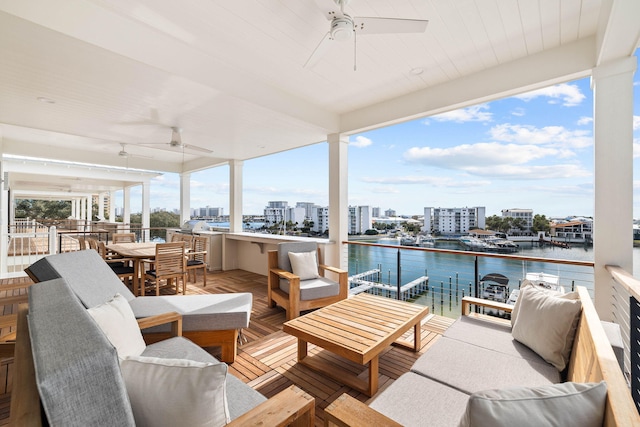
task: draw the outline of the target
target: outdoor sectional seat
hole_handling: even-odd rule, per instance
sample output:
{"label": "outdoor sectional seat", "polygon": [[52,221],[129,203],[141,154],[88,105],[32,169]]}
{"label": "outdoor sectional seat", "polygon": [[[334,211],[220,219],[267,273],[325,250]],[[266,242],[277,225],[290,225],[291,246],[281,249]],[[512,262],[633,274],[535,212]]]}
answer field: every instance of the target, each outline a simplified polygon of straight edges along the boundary
{"label": "outdoor sectional seat", "polygon": [[[96,251],[81,251],[64,253],[48,256],[34,263],[25,270],[34,281],[39,282],[63,277],[75,294],[86,308],[94,307],[112,299],[117,292],[127,299],[137,319],[168,312],[176,312],[183,316],[183,335],[202,347],[222,346],[221,360],[230,363],[234,362],[237,351],[238,330],[248,327],[252,306],[252,293],[237,293],[202,295],[162,296],[145,296],[135,297],[113,272]],[[171,330],[168,325],[152,327],[145,334],[145,340],[152,342],[166,338]]]}
{"label": "outdoor sectional seat", "polygon": [[[471,304],[511,312],[513,306],[469,297],[463,298],[463,314],[414,363],[409,372],[403,374],[369,401],[368,406],[344,393],[325,409],[325,418],[331,423],[343,426],[361,426],[364,418],[369,425],[406,426],[444,426],[529,425],[632,426],[640,425],[640,420],[617,360],[586,289],[578,287],[580,307],[561,305],[551,308],[558,302],[528,291],[532,301],[545,301],[541,306],[528,303],[525,316],[521,304],[514,327],[507,321],[470,312]],[[555,357],[555,337],[560,337],[560,348],[571,349],[568,356],[559,360]],[[567,296],[566,301],[576,301],[574,296]],[[565,322],[564,313],[569,313],[570,320]],[[531,348],[515,338],[529,342]],[[549,322],[540,322],[545,314]],[[546,314],[539,312],[543,306]]]}
{"label": "outdoor sectional seat", "polygon": [[[193,363],[206,364],[207,368],[213,367],[222,374],[204,385],[195,379],[176,385],[163,369],[150,370],[137,364],[135,371],[123,369],[125,359],[119,359],[120,351],[103,328],[78,300],[64,278],[34,284],[30,289],[28,309],[25,304],[20,307],[18,319],[19,328],[16,349],[16,363],[11,412],[12,425],[93,426],[129,426],[149,424],[149,413],[143,412],[151,405],[154,419],[185,414],[188,420],[181,418],[184,425],[190,425],[194,418],[199,418],[198,425],[213,425],[219,423],[208,417],[220,417],[221,409],[220,400],[214,401],[222,393],[226,402],[225,416],[236,426],[253,425],[257,419],[269,425],[285,425],[297,419],[305,425],[309,425],[314,417],[314,399],[293,385],[269,400],[227,371],[226,366],[194,343],[180,336],[180,327],[175,325],[173,337],[147,346],[136,359],[157,367],[166,364],[183,369],[198,369]],[[180,316],[175,313],[164,313],[156,319],[144,319],[148,323],[167,321],[179,323]]]}

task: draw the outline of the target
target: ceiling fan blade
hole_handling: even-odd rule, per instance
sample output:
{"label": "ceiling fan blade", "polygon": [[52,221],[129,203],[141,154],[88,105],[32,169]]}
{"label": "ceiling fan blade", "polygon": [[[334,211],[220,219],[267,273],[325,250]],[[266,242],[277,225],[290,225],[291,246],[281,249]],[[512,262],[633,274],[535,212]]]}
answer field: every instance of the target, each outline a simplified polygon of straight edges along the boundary
{"label": "ceiling fan blade", "polygon": [[194,151],[198,151],[206,153],[212,153],[213,151],[209,149],[197,146],[186,144],[184,146],[185,149]]}
{"label": "ceiling fan blade", "polygon": [[357,33],[362,34],[374,34],[397,33],[421,33],[425,31],[429,20],[423,20],[390,18],[366,17],[354,17],[354,25]]}
{"label": "ceiling fan blade", "polygon": [[326,52],[331,45],[333,41],[330,36],[330,32],[327,32],[322,39],[303,66],[303,68],[312,68],[317,62]]}

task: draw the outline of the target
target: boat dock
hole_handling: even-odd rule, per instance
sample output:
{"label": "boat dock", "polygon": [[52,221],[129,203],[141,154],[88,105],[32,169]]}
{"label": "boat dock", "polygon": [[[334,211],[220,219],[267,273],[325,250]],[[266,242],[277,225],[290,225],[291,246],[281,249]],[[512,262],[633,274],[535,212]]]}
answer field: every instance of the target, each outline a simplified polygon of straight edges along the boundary
{"label": "boat dock", "polygon": [[[374,295],[379,295],[396,299],[398,294],[398,286],[367,279],[376,278],[380,278],[380,269],[369,270],[369,271],[357,274],[349,277],[350,295],[355,295],[363,292],[367,292]],[[404,301],[409,299],[416,298],[428,290],[428,276],[422,276],[400,287],[400,299]]]}

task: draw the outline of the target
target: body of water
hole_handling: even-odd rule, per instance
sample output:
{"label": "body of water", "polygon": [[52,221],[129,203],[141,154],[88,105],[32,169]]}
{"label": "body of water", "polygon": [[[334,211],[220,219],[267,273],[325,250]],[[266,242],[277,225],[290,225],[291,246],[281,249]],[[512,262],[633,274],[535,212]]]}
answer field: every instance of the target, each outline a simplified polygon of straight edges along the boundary
{"label": "body of water", "polygon": [[[526,273],[542,272],[559,276],[560,282],[569,293],[574,286],[583,286],[593,293],[593,269],[589,267],[527,261],[516,261],[508,259],[477,256],[433,252],[410,250],[398,245],[398,249],[349,245],[349,274],[352,275],[374,269],[381,269],[380,276],[371,279],[396,286],[398,282],[398,265],[400,265],[400,284],[406,284],[422,276],[429,276],[429,292],[416,300],[417,303],[432,306],[432,312],[457,317],[460,313],[458,303],[463,295],[475,295],[475,279],[476,271],[480,278],[491,273],[499,273],[508,277],[510,289],[518,288]],[[593,261],[593,248],[589,246],[575,245],[569,249],[547,246],[539,247],[537,243],[519,243],[520,250],[514,254],[530,257],[582,261]],[[436,245],[437,249],[461,249],[457,242],[452,241],[446,242],[439,241]],[[640,248],[634,248],[634,270],[637,274],[640,268]],[[367,242],[388,245],[397,245],[399,240],[386,238]]]}

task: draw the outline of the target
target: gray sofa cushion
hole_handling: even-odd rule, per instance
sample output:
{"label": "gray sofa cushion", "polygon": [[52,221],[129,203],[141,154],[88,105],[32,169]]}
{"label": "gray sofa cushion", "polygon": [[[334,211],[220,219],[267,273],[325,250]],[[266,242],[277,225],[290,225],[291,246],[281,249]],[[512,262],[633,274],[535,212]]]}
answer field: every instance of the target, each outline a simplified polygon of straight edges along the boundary
{"label": "gray sofa cushion", "polygon": [[[48,256],[32,264],[28,269],[29,273],[40,281],[63,277],[80,300],[88,309],[112,299],[115,294],[119,293],[127,299],[136,317],[140,318],[175,311],[183,315],[183,331],[238,329],[248,327],[252,306],[252,294],[248,293],[219,294],[211,295],[163,296],[147,296],[135,297],[105,262],[96,251],[90,250],[76,251]],[[170,324],[144,330],[148,333],[170,331]]]}
{"label": "gray sofa cushion", "polygon": [[445,427],[455,426],[464,413],[469,396],[452,388],[414,373],[409,372],[402,375],[372,401],[368,406],[401,424],[408,427],[415,426]]}
{"label": "gray sofa cushion", "polygon": [[512,338],[510,326],[467,316],[462,316],[447,329],[443,335],[445,337],[458,340],[484,348],[517,357],[538,362],[543,361],[535,352],[523,344]]}
{"label": "gray sofa cushion", "polygon": [[[252,293],[230,293],[228,294],[169,296],[140,296],[129,302],[134,314],[138,318],[174,311],[183,315],[183,331],[240,329],[248,327],[252,308]],[[169,331],[170,325],[161,326],[145,329],[145,333]]]}
{"label": "gray sofa cushion", "polygon": [[121,375],[116,350],[74,295],[63,279],[56,279],[33,285],[29,291],[29,324],[37,385],[47,418],[51,425],[70,426],[109,425],[130,426],[135,425],[127,393]]}
{"label": "gray sofa cushion", "polygon": [[561,382],[560,374],[556,368],[542,360],[538,362],[508,355],[442,336],[429,350],[414,363],[411,371],[451,386],[465,393],[469,394],[482,390],[526,385],[531,386],[540,386]]}
{"label": "gray sofa cushion", "polygon": [[[319,278],[306,280],[300,282],[300,299],[304,301],[339,295],[340,287],[339,282],[335,282],[320,276]],[[290,286],[289,280],[284,280],[280,280],[280,289],[288,294]]]}
{"label": "gray sofa cushion", "polygon": [[82,251],[62,253],[48,256],[37,261],[27,268],[30,275],[39,281],[43,281],[58,278],[64,278],[67,283],[87,309],[111,300],[117,292],[130,301],[136,298],[95,250],[83,250]]}

